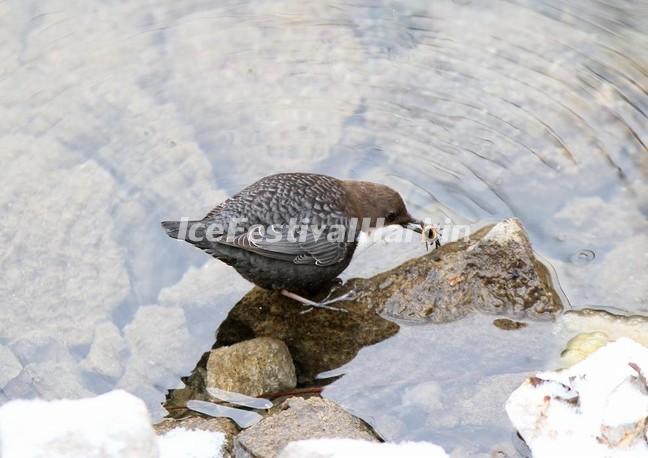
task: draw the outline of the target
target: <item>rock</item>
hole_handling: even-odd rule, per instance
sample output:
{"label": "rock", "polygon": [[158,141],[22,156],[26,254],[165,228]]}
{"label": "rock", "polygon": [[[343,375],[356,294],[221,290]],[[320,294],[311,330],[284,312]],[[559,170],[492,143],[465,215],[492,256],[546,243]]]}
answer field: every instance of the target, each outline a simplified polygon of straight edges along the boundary
{"label": "rock", "polygon": [[648,456],[647,428],[648,408],[648,387],[646,379],[648,372],[648,348],[626,338],[622,338],[603,347],[569,369],[557,372],[544,372],[528,379],[510,396],[506,404],[506,411],[513,424],[532,450],[534,458],[562,456],[604,456],[609,458],[635,456]]}
{"label": "rock", "polygon": [[161,290],[158,296],[158,304],[167,307],[181,307],[185,313],[190,332],[201,344],[205,348],[213,343],[214,331],[214,326],[225,319],[231,305],[235,303],[248,292],[253,285],[244,279],[231,267],[211,257],[200,268],[190,267],[178,282]]}
{"label": "rock", "polygon": [[[512,219],[479,230],[467,240],[448,243],[424,256],[409,261],[391,270],[367,279],[350,279],[336,294],[342,294],[353,288],[360,294],[355,300],[340,303],[349,313],[316,310],[303,314],[301,306],[277,293],[255,288],[236,305],[218,330],[216,346],[228,345],[257,336],[272,336],[283,340],[288,346],[293,357],[300,382],[312,381],[316,374],[341,366],[351,360],[361,348],[374,344],[394,335],[399,329],[398,325],[381,317],[378,313],[403,318],[441,323],[459,319],[476,310],[527,318],[551,318],[562,309],[559,299],[551,285],[547,269],[535,259],[528,239],[519,221]],[[495,323],[510,329],[520,329],[525,324],[509,320]]]}
{"label": "rock", "polygon": [[222,452],[225,444],[225,436],[223,433],[204,430],[190,430],[180,427],[171,430],[159,437],[160,458],[220,458],[224,456]]}
{"label": "rock", "polygon": [[95,328],[94,337],[89,353],[80,365],[83,370],[101,375],[107,377],[115,379],[119,378],[123,372],[123,363],[127,349],[125,341],[121,334],[120,330],[111,322],[106,322],[99,325]]}
{"label": "rock", "polygon": [[361,348],[381,341],[397,333],[400,326],[379,316],[362,302],[350,302],[343,304],[351,313],[330,312],[325,310],[314,310],[308,313],[302,313],[304,308],[290,299],[279,294],[258,288],[254,289],[238,302],[218,329],[216,347],[228,345],[258,336],[270,336],[283,340],[290,350],[300,382],[311,381],[319,373],[339,366],[351,360]]}
{"label": "rock", "polygon": [[578,334],[567,342],[566,348],[561,354],[561,358],[567,367],[571,366],[583,360],[589,355],[607,344],[610,340],[609,336],[602,332],[587,332]]}
{"label": "rock", "polygon": [[305,399],[294,397],[286,400],[273,412],[257,424],[239,434],[235,440],[234,448],[236,457],[272,458],[277,456],[289,442],[305,439],[330,438],[341,438],[358,439],[375,442],[380,441],[367,425],[361,420],[353,416],[331,401],[315,397]]}
{"label": "rock", "polygon": [[442,448],[432,443],[424,442],[380,443],[349,439],[311,439],[297,441],[289,443],[280,454],[278,458],[351,458],[362,457],[383,458],[403,457],[414,458],[449,458]]}
{"label": "rock", "polygon": [[493,324],[497,327],[504,330],[516,330],[521,329],[527,326],[527,324],[522,322],[515,321],[508,319],[504,318],[501,318],[493,320]]}
{"label": "rock", "polygon": [[164,307],[156,305],[139,307],[133,321],[124,327],[124,336],[130,356],[126,363],[124,374],[118,381],[118,386],[131,392],[145,400],[151,409],[165,398],[159,388],[165,389],[177,386],[179,376],[191,369],[187,359],[198,358],[201,350],[195,347],[192,337],[188,332],[186,320],[183,310],[178,307]]}
{"label": "rock", "polygon": [[[3,324],[2,335],[5,339],[20,339],[24,334],[36,329],[42,329],[71,346],[90,344],[95,324],[104,320],[129,294],[129,282],[123,250],[114,238],[111,211],[117,195],[116,183],[109,173],[95,161],[85,160],[77,164],[70,164],[69,152],[60,142],[21,136],[13,139],[0,174],[3,189],[0,193],[0,208],[6,209],[0,231],[0,242],[4,247],[4,256],[0,261],[3,277],[0,287],[0,297],[7,298],[8,304],[0,309],[0,320]],[[43,228],[48,228],[49,236],[42,237]]]}
{"label": "rock", "polygon": [[48,402],[39,400],[26,401],[22,400],[11,401],[0,408],[0,440],[3,458],[34,458],[46,456],[50,458],[158,458],[158,445],[145,404],[139,399],[123,391],[118,390],[97,397],[78,400],[61,400]]}
{"label": "rock", "polygon": [[557,334],[565,340],[569,339],[561,355],[562,362],[567,367],[576,363],[607,343],[622,337],[628,337],[643,345],[648,347],[648,317],[633,315],[618,315],[602,310],[584,309],[576,311],[568,311],[561,315],[557,322]]}
{"label": "rock", "polygon": [[360,300],[376,310],[398,318],[432,321],[438,323],[451,321],[461,318],[474,310],[507,315],[517,318],[550,318],[562,309],[558,296],[551,286],[547,269],[535,259],[529,240],[520,222],[516,219],[510,219],[477,231],[467,239],[447,244],[422,257],[411,260],[394,269],[367,280],[357,280],[350,285],[363,292]]}
{"label": "rock", "polygon": [[259,396],[265,393],[271,393],[295,388],[297,382],[295,372],[295,368],[288,348],[281,340],[268,337],[259,337],[227,347],[223,347],[212,350],[207,361],[207,386],[251,396]]}
{"label": "rock", "polygon": [[22,369],[22,365],[11,350],[4,345],[0,345],[0,389],[4,388],[8,382],[20,374]]}
{"label": "rock", "polygon": [[226,418],[205,418],[196,416],[180,419],[182,420],[169,419],[165,419],[153,427],[158,435],[163,435],[175,429],[182,428],[186,430],[195,430],[215,432],[219,432],[224,434],[224,443],[222,449],[224,457],[230,457],[232,452],[233,438],[239,431],[234,422]]}

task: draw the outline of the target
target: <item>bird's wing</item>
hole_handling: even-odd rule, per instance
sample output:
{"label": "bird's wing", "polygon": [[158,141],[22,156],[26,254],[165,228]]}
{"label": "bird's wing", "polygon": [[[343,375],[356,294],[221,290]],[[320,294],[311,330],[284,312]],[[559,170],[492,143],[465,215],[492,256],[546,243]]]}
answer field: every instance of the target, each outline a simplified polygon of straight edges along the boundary
{"label": "bird's wing", "polygon": [[327,227],[319,228],[308,226],[295,231],[290,228],[283,226],[279,227],[269,226],[267,230],[262,226],[258,225],[252,227],[245,233],[229,238],[225,235],[217,238],[218,243],[232,246],[270,258],[292,262],[296,264],[314,264],[320,266],[326,266],[333,265],[344,260],[350,243],[343,241],[337,241],[340,235],[336,233],[336,239],[328,239],[331,232]]}

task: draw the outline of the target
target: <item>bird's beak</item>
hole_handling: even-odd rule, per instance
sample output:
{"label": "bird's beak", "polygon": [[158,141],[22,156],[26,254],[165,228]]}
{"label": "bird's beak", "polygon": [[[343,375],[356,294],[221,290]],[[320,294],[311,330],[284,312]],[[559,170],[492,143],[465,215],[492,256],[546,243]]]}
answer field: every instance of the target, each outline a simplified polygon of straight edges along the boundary
{"label": "bird's beak", "polygon": [[424,224],[422,221],[411,218],[407,223],[403,223],[402,226],[406,229],[411,230],[420,234],[421,234],[423,230]]}

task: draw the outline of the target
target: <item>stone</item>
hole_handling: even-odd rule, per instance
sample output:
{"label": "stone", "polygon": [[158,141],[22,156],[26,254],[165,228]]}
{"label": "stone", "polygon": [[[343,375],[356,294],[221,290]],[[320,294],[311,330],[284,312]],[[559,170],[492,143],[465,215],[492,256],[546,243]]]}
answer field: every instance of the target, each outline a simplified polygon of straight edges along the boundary
{"label": "stone", "polygon": [[581,310],[570,310],[561,315],[557,321],[556,334],[567,342],[561,354],[561,359],[564,366],[568,367],[580,361],[607,343],[622,337],[626,337],[648,347],[648,318],[640,315],[619,315],[603,310],[583,309]]}
{"label": "stone", "polygon": [[[549,319],[563,309],[558,295],[553,289],[547,269],[536,260],[524,229],[518,220],[510,219],[477,231],[467,239],[449,243],[421,257],[410,260],[395,268],[367,279],[351,279],[333,294],[343,294],[354,288],[359,294],[355,300],[337,303],[349,313],[314,310],[305,314],[302,307],[278,293],[255,288],[236,304],[218,330],[216,346],[228,345],[257,336],[273,336],[286,342],[293,357],[300,382],[310,382],[318,373],[338,367],[353,359],[361,348],[377,343],[397,333],[400,326],[380,315],[411,320],[444,323],[462,318],[476,310],[519,318]],[[494,323],[509,329],[520,329],[526,324],[509,320]]]}
{"label": "stone", "polygon": [[294,364],[287,346],[279,339],[268,337],[259,337],[227,347],[223,347],[212,350],[207,361],[207,387],[214,387],[222,390],[239,393],[251,396],[259,396],[265,393],[272,393],[291,389],[295,387],[297,383]]}
{"label": "stone", "polygon": [[23,367],[12,351],[6,345],[0,345],[0,389],[4,388],[7,383],[14,378],[19,375]]}
{"label": "stone", "polygon": [[95,329],[94,338],[89,353],[80,365],[83,370],[111,378],[116,379],[122,375],[123,371],[123,361],[127,350],[127,346],[123,338],[119,329],[111,322],[106,322],[98,325]]}
{"label": "stone", "polygon": [[302,306],[280,294],[255,287],[231,310],[227,318],[218,329],[216,346],[229,345],[258,336],[271,336],[282,340],[288,347],[293,358],[300,383],[312,381],[317,374],[337,367],[351,360],[361,348],[381,341],[397,333],[399,329],[398,325],[379,316],[362,302],[347,302],[343,304],[349,313],[314,310],[305,314]]}
{"label": "stone", "polygon": [[553,289],[547,269],[536,260],[524,228],[517,219],[509,219],[477,231],[467,239],[446,244],[426,255],[409,261],[396,268],[367,280],[357,280],[350,285],[363,292],[359,300],[378,311],[397,318],[440,323],[456,320],[475,310],[521,318],[550,319],[562,309],[558,295]]}
{"label": "stone", "polygon": [[187,430],[194,430],[216,432],[224,433],[225,440],[223,448],[223,456],[226,458],[231,456],[234,436],[238,434],[239,430],[233,421],[226,418],[207,418],[196,416],[176,420],[171,418],[165,419],[153,426],[155,431],[160,436],[178,428],[183,428]]}
{"label": "stone", "polygon": [[361,420],[353,416],[331,401],[316,397],[306,399],[295,397],[286,400],[259,423],[240,433],[235,440],[234,448],[236,457],[275,458],[289,442],[306,439],[329,438],[340,438],[357,439],[374,442],[379,442],[378,436]]}
{"label": "stone", "polygon": [[117,386],[130,392],[145,400],[152,414],[158,419],[166,414],[158,409],[164,398],[164,391],[177,386],[179,377],[191,370],[192,361],[199,357],[202,352],[197,346],[187,328],[187,321],[183,310],[178,307],[164,307],[157,305],[139,307],[132,321],[124,327],[123,333],[130,356],[126,361],[123,376],[117,381]]}

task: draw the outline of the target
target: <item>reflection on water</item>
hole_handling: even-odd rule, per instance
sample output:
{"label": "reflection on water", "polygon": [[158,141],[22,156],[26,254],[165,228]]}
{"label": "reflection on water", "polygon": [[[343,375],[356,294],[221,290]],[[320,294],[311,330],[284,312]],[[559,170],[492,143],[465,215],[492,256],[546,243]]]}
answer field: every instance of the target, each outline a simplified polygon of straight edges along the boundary
{"label": "reflection on water", "polygon": [[[643,2],[559,0],[308,2],[285,0],[237,2],[171,1],[28,0],[0,2],[0,133],[3,163],[0,192],[2,258],[0,355],[12,378],[0,378],[1,398],[41,395],[47,397],[88,395],[120,385],[145,398],[153,409],[212,343],[214,329],[249,286],[224,266],[165,238],[157,222],[182,215],[199,216],[230,193],[270,172],[299,170],[380,181],[398,188],[418,215],[477,225],[514,214],[524,222],[539,253],[553,266],[572,307],[612,307],[637,314],[648,313],[648,153],[648,5]],[[424,429],[409,429],[418,413],[402,400],[407,386],[430,382],[446,389],[432,368],[422,364],[422,373],[400,383],[390,382],[392,397],[368,396],[365,402],[367,418],[387,405],[407,428],[393,427],[394,437],[425,436]],[[370,275],[417,253],[377,243],[358,254],[347,275]],[[366,352],[397,351],[397,343],[415,331],[404,331]],[[352,393],[353,362],[340,382]],[[512,362],[500,372],[526,371],[533,366]],[[440,333],[442,328],[427,327],[415,332]],[[533,326],[516,332],[520,336],[535,332]],[[505,332],[494,328],[493,342]]]}

